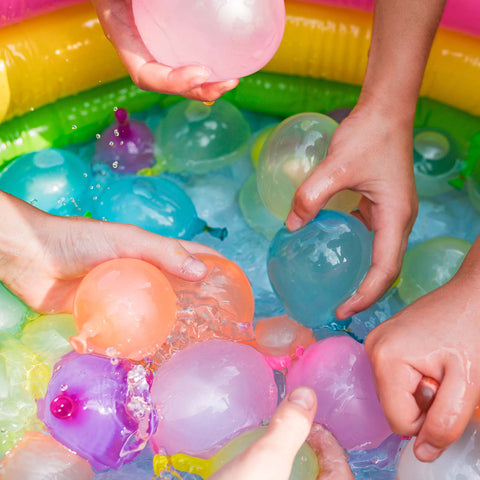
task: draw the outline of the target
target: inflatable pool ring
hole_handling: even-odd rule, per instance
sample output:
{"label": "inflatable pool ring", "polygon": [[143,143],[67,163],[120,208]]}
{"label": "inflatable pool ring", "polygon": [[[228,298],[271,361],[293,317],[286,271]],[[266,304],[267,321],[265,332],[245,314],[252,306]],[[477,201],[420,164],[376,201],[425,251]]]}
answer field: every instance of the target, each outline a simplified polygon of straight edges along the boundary
{"label": "inflatable pool ring", "polygon": [[56,100],[102,84],[125,77],[127,73],[114,48],[104,35],[94,10],[89,2],[56,11],[40,17],[36,17],[0,30],[0,108],[0,122]]}
{"label": "inflatable pool ring", "polygon": [[[366,67],[371,35],[372,13],[357,11],[291,0],[287,4],[287,22],[284,37],[279,49],[274,57],[263,70],[334,80],[358,85],[362,83]],[[441,101],[476,115],[480,114],[480,94],[477,86],[480,79],[480,38],[475,37],[440,28],[435,38],[427,65],[421,90],[421,95]]]}
{"label": "inflatable pool ring", "polygon": [[[132,112],[143,110],[157,103],[164,106],[184,100],[183,97],[163,95],[141,90],[136,87],[128,77],[115,82],[62,99],[0,125],[0,169],[9,161],[22,154],[49,147],[62,147],[71,143],[88,141],[113,121],[113,109],[117,106],[126,108]],[[225,94],[223,97],[240,108],[285,117],[306,111],[326,112],[347,106],[353,108],[358,98],[360,87],[326,80],[263,72],[259,72],[242,80],[237,88]],[[439,102],[426,98],[419,98],[415,120],[415,127],[430,127],[448,130],[462,148],[466,148],[472,136],[480,130],[480,118]]]}
{"label": "inflatable pool ring", "polygon": [[[480,5],[477,0],[447,0],[440,24],[442,27],[475,36],[480,36]],[[374,0],[302,0],[311,3],[319,3],[336,7],[349,8],[367,11],[372,11],[374,7]]]}
{"label": "inflatable pool ring", "polygon": [[[0,44],[5,45],[0,55],[0,122],[59,99],[128,75],[112,46],[104,36],[93,7],[86,3],[27,20],[0,30]],[[363,79],[370,39],[371,13],[338,8],[292,0],[286,0],[287,22],[283,41],[273,59],[263,70],[320,78],[360,85]],[[480,76],[480,39],[441,28],[434,42],[421,93],[425,96],[441,101],[474,114],[480,114],[480,92],[477,87]],[[49,42],[49,38],[57,38],[56,44]],[[37,57],[32,59],[31,52],[37,52]]]}
{"label": "inflatable pool ring", "polygon": [[4,0],[0,0],[0,29],[7,25],[20,22],[29,18],[41,15],[83,2],[84,0]]}

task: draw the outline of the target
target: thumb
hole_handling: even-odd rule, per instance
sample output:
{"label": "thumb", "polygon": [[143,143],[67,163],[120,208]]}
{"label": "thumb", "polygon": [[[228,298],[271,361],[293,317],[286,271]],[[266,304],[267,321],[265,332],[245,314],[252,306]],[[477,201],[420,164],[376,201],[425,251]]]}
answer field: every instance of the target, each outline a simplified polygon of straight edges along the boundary
{"label": "thumb", "polygon": [[291,209],[286,220],[286,225],[288,229],[292,231],[297,230],[312,220],[334,194],[349,187],[345,168],[340,165],[329,155],[315,168],[315,169],[307,179],[297,190],[292,201]]}

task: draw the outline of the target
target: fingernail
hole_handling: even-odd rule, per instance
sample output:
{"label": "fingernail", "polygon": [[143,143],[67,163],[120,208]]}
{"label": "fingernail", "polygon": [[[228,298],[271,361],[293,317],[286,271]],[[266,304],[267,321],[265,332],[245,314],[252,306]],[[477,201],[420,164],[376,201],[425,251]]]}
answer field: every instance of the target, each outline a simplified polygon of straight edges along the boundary
{"label": "fingernail", "polygon": [[190,255],[185,261],[182,266],[182,271],[195,277],[203,277],[207,272],[207,266],[202,262],[196,258]]}
{"label": "fingernail", "polygon": [[288,229],[294,231],[299,229],[304,226],[304,222],[293,210],[288,216],[287,221],[287,225]]}
{"label": "fingernail", "polygon": [[425,462],[429,462],[433,461],[439,457],[442,451],[442,450],[427,443],[423,443],[416,448],[415,451],[416,456],[420,461]]}
{"label": "fingernail", "polygon": [[298,387],[290,393],[288,397],[288,401],[295,404],[300,406],[306,410],[310,411],[313,407],[315,402],[315,395],[313,391],[309,388],[305,387]]}

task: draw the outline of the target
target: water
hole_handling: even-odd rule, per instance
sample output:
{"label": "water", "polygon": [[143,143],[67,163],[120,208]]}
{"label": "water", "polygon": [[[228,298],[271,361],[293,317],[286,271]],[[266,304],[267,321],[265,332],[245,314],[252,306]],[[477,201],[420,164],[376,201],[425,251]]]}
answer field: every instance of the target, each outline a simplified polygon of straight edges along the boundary
{"label": "water", "polygon": [[[199,217],[203,219],[212,227],[226,227],[229,235],[223,242],[205,232],[196,236],[194,240],[212,247],[239,264],[251,282],[255,298],[255,319],[284,313],[284,308],[273,292],[267,273],[266,260],[270,241],[261,234],[251,229],[244,219],[238,204],[238,195],[244,183],[254,171],[249,155],[244,155],[234,164],[211,173],[200,175],[164,174],[168,178],[175,181],[191,197]],[[465,191],[452,191],[435,197],[420,198],[419,215],[410,237],[409,248],[426,239],[444,235],[454,235],[472,242],[480,232],[480,217],[471,204]],[[357,480],[394,480],[398,453],[406,442],[395,436],[391,436],[377,449],[360,452],[350,452],[350,464]],[[348,323],[347,332],[336,332],[350,335],[362,342],[370,330],[400,310],[403,305],[394,287],[382,299],[369,309],[352,317]],[[131,480],[149,480],[153,478],[152,461],[153,454],[148,447],[132,462],[119,469],[98,473],[94,478],[100,480]],[[20,330],[25,314],[23,306],[13,301],[12,308],[18,309],[18,319],[2,314],[0,318],[0,330],[15,334]],[[271,116],[244,112],[253,133],[279,120]],[[146,112],[135,114],[132,118],[145,120],[153,130],[165,113],[156,107]],[[94,151],[94,142],[81,145],[72,145],[68,149],[86,160],[91,159]],[[90,190],[93,203],[102,188],[101,179],[93,179]],[[197,480],[201,477],[190,474],[185,474],[181,477],[186,480]],[[316,333],[318,339],[330,333],[325,329],[320,329]],[[0,304],[12,301],[9,297],[2,294]],[[166,474],[161,478],[168,479],[179,478],[175,475]]]}

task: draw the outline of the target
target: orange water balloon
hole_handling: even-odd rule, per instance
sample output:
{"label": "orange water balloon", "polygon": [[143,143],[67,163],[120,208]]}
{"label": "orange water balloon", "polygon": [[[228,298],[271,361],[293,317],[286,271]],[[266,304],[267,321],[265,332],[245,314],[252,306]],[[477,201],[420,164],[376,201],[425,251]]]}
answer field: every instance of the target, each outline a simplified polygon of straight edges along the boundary
{"label": "orange water balloon", "polygon": [[288,355],[292,356],[296,354],[298,348],[305,348],[316,342],[312,330],[300,324],[284,314],[284,315],[260,319],[255,326],[255,334],[256,348],[265,355],[274,356],[283,356]]}
{"label": "orange water balloon", "polygon": [[201,281],[191,282],[166,274],[178,298],[177,307],[177,321],[170,336],[159,352],[156,360],[160,363],[177,351],[181,350],[191,343],[200,342],[211,339],[223,339],[244,342],[253,338],[254,298],[250,282],[241,268],[234,262],[223,257],[209,254],[196,254],[207,266],[207,274]]}
{"label": "orange water balloon", "polygon": [[80,353],[93,352],[113,357],[119,357],[139,360],[154,353],[165,341],[170,333],[175,322],[176,306],[176,296],[167,278],[157,267],[138,259],[114,259],[101,264],[90,271],[83,279],[77,291],[74,303],[74,318],[79,334],[70,338],[70,342],[75,350]]}
{"label": "orange water balloon", "polygon": [[0,479],[5,480],[11,479],[34,480],[44,479],[69,480],[90,480],[95,475],[87,461],[62,445],[49,435],[39,432],[27,432],[19,443],[0,459]]}

